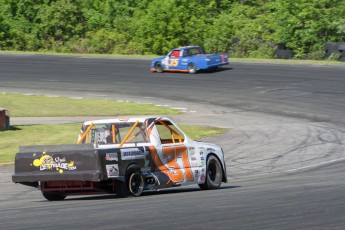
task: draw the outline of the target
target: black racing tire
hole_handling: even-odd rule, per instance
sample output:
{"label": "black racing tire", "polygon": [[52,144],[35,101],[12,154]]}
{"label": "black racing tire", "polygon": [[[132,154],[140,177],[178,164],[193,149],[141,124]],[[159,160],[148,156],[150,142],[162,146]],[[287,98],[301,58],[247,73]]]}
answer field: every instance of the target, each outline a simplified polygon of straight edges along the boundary
{"label": "black racing tire", "polygon": [[164,71],[163,67],[161,62],[157,62],[155,65],[155,69],[157,73],[163,73]]}
{"label": "black racing tire", "polygon": [[42,190],[42,194],[44,197],[45,198],[49,201],[60,201],[65,199],[66,197],[67,196],[56,193],[48,192],[43,192]]}
{"label": "black racing tire", "polygon": [[213,155],[211,155],[207,158],[206,171],[206,178],[204,183],[203,184],[199,184],[199,187],[204,190],[218,189],[222,183],[223,173],[221,164],[217,157]]}
{"label": "black racing tire", "polygon": [[278,59],[289,59],[293,58],[293,54],[294,55],[292,50],[285,50],[277,49],[275,52],[275,57]]}
{"label": "black racing tire", "polygon": [[141,195],[143,191],[144,187],[144,180],[140,172],[141,172],[140,167],[136,165],[132,165],[128,167],[128,168],[125,175],[125,181],[117,181],[115,193],[116,193],[118,197],[124,198],[129,196],[133,196],[137,197]]}
{"label": "black racing tire", "polygon": [[197,68],[195,64],[194,63],[190,63],[188,66],[188,73],[192,74],[196,74],[197,72]]}
{"label": "black racing tire", "polygon": [[132,195],[136,197],[140,196],[142,194],[144,187],[144,181],[142,176],[141,175],[140,171],[133,171],[135,172],[131,173],[128,184],[129,184],[129,190],[131,194]]}
{"label": "black racing tire", "polygon": [[338,51],[338,45],[339,47],[338,43],[334,42],[328,42],[324,43],[324,48],[326,53],[334,53]]}

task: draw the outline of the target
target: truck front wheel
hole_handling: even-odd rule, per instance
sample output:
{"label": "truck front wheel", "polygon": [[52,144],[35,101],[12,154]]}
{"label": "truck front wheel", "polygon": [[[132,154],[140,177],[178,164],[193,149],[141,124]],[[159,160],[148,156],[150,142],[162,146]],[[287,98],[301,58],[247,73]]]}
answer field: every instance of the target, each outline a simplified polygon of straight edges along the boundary
{"label": "truck front wheel", "polygon": [[222,167],[218,159],[218,158],[213,155],[211,155],[207,158],[206,169],[206,179],[204,184],[199,184],[199,187],[204,190],[218,189],[220,186],[222,181],[223,175],[222,171]]}
{"label": "truck front wheel", "polygon": [[157,73],[163,73],[164,71],[163,67],[161,62],[157,62],[155,65],[155,69]]}

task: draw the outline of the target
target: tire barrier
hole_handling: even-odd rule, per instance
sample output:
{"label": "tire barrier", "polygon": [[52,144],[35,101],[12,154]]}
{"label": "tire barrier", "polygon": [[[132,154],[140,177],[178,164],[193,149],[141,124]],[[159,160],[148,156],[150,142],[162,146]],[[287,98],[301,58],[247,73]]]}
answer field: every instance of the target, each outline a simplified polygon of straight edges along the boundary
{"label": "tire barrier", "polygon": [[[345,61],[345,42],[326,42],[325,44],[324,42],[325,59],[327,59],[336,57],[339,61]],[[338,58],[339,56],[339,60]]]}
{"label": "tire barrier", "polygon": [[278,43],[277,45],[276,43],[277,49],[282,50],[287,50],[287,49],[286,45],[282,43]]}
{"label": "tire barrier", "polygon": [[338,49],[341,54],[339,61],[345,62],[345,42],[339,42]]}
{"label": "tire barrier", "polygon": [[338,45],[339,43],[338,47],[338,51],[343,52],[345,51],[345,42],[339,42]]}
{"label": "tire barrier", "polygon": [[[330,59],[345,62],[345,42],[328,42],[324,43],[324,59]],[[286,45],[282,43],[277,43],[279,44],[276,44],[275,56],[273,56],[277,59],[291,59],[295,56],[293,50],[291,50],[287,49]],[[239,38],[233,38],[232,43],[234,45],[235,45],[239,42]],[[229,48],[229,52],[234,50],[230,49]],[[263,42],[264,44],[264,41],[260,41]],[[322,54],[319,55],[323,56]]]}
{"label": "tire barrier", "polygon": [[338,44],[336,44],[338,43],[328,42],[324,44],[325,56],[326,59],[330,58],[332,54],[337,53],[338,51]]}
{"label": "tire barrier", "polygon": [[8,130],[10,128],[9,111],[7,109],[1,108],[0,109],[0,130]]}
{"label": "tire barrier", "polygon": [[277,49],[275,52],[275,58],[280,59],[289,59],[293,58],[294,55],[292,50]]}

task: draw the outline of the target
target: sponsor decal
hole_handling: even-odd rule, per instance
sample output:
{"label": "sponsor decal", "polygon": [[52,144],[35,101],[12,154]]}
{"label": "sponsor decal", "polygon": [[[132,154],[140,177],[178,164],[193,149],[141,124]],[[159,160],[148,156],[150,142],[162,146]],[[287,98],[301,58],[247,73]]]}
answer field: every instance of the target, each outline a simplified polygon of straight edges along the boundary
{"label": "sponsor decal", "polygon": [[191,162],[190,165],[191,167],[195,167],[199,166],[198,162]]}
{"label": "sponsor decal", "polygon": [[[38,167],[39,167],[40,171],[53,170],[55,170],[59,172],[59,173],[63,173],[65,169],[66,170],[69,171],[73,171],[77,169],[78,168],[74,165],[74,161],[71,161],[67,162],[66,157],[61,158],[59,157],[53,157],[49,155],[44,151],[43,153],[42,151],[42,156],[39,158],[34,160],[31,166]],[[36,157],[36,153],[32,155]]]}
{"label": "sponsor decal", "polygon": [[121,149],[121,159],[123,160],[127,160],[140,159],[144,158],[144,152],[140,150],[137,148],[130,148],[126,149]]}
{"label": "sponsor decal", "polygon": [[205,179],[205,175],[203,173],[200,177],[200,181],[204,181]]}
{"label": "sponsor decal", "polygon": [[118,154],[116,153],[106,153],[105,158],[105,160],[110,161],[118,161]]}
{"label": "sponsor decal", "polygon": [[189,155],[193,156],[194,154],[195,156],[195,148],[193,147],[188,147],[188,151]]}
{"label": "sponsor decal", "polygon": [[168,65],[169,61],[169,57],[167,57],[163,59],[162,62],[163,65]]}
{"label": "sponsor decal", "polygon": [[190,160],[190,164],[193,168],[194,167],[198,166],[198,161],[196,157],[191,157]]}
{"label": "sponsor decal", "polygon": [[106,169],[108,178],[112,177],[116,177],[120,175],[119,174],[118,164],[113,164],[111,165],[106,165]]}
{"label": "sponsor decal", "polygon": [[207,148],[207,152],[216,152],[216,150],[212,148]]}
{"label": "sponsor decal", "polygon": [[195,170],[195,177],[198,178],[199,176],[199,170]]}
{"label": "sponsor decal", "polygon": [[199,158],[203,161],[204,161],[204,157]]}

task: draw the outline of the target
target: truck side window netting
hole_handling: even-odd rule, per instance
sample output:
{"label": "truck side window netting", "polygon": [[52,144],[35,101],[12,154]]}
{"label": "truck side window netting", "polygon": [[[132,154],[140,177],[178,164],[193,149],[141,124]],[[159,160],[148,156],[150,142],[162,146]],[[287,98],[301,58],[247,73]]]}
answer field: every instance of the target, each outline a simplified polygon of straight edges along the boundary
{"label": "truck side window netting", "polygon": [[130,131],[130,135],[126,138],[125,143],[144,143],[149,141],[146,138],[146,128],[144,124],[139,122],[137,123],[128,123],[118,124],[120,132],[120,136],[121,140],[125,140],[124,139],[129,133]]}
{"label": "truck side window netting", "polygon": [[[95,143],[104,145],[107,144],[118,144],[122,143],[125,137],[129,134],[125,141],[125,143],[144,143],[148,142],[146,132],[146,128],[143,123],[139,123],[136,125],[132,121],[127,123],[103,124],[97,124],[93,126],[88,135],[86,143]],[[129,135],[130,130],[131,132]]]}
{"label": "truck side window netting", "polygon": [[160,121],[162,122],[157,122],[156,125],[161,141],[162,144],[173,143],[182,143],[184,140],[184,136],[173,124]]}

